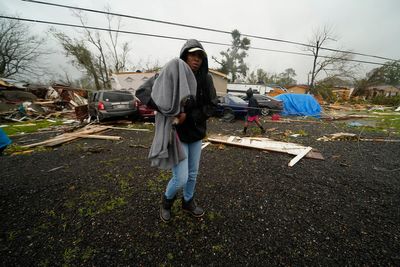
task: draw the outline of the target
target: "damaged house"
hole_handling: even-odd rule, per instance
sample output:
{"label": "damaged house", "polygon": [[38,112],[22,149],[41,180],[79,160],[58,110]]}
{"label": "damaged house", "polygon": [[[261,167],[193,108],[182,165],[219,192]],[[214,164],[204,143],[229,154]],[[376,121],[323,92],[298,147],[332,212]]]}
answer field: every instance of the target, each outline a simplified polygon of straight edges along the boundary
{"label": "damaged house", "polygon": [[400,88],[390,85],[378,85],[374,86],[370,86],[365,89],[362,95],[365,99],[371,99],[378,96],[392,97],[395,96],[400,95]]}

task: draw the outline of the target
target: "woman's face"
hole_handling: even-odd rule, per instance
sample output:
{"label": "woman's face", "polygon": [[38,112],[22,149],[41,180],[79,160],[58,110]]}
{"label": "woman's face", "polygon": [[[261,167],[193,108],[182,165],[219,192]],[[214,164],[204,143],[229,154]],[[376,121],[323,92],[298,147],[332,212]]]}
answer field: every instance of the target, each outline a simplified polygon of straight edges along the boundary
{"label": "woman's face", "polygon": [[192,70],[194,72],[198,71],[203,61],[203,53],[200,51],[194,51],[196,52],[188,53],[187,57],[186,62]]}

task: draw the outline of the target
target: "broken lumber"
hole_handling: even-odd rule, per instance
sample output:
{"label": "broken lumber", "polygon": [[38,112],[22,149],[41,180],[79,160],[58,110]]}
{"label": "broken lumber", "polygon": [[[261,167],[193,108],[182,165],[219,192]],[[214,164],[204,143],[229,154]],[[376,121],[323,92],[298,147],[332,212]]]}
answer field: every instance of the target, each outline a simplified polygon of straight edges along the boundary
{"label": "broken lumber", "polygon": [[294,166],[297,162],[301,159],[312,150],[312,147],[306,147],[303,152],[300,153],[289,162],[288,165],[290,167]]}
{"label": "broken lumber", "polygon": [[114,141],[120,140],[123,138],[119,136],[111,136],[99,135],[89,134],[85,134],[75,133],[77,134],[72,133],[67,135],[68,136],[72,136],[84,138],[98,139],[109,140],[116,140]]}
{"label": "broken lumber", "polygon": [[28,148],[38,146],[54,146],[77,139],[82,137],[76,135],[79,134],[84,134],[88,135],[98,133],[107,130],[107,128],[103,126],[94,126],[90,125],[82,128],[72,133],[65,133],[41,142],[31,144],[23,146],[24,148]]}
{"label": "broken lumber", "polygon": [[[208,141],[216,143],[220,143],[249,148],[254,148],[259,149],[290,154],[296,156],[304,152],[307,147],[298,144],[278,141],[267,138],[237,137],[239,136],[222,136],[215,135],[209,137]],[[306,152],[305,157],[314,159],[325,160],[321,153],[312,149],[307,154]]]}
{"label": "broken lumber", "polygon": [[380,142],[400,142],[400,140],[398,139],[394,139],[374,138],[361,138],[356,134],[352,133],[348,133],[341,132],[337,133],[331,134],[327,136],[323,136],[317,139],[317,141],[333,141],[338,140],[343,141],[343,140],[347,141],[351,140],[358,141]]}
{"label": "broken lumber", "polygon": [[151,130],[148,129],[134,128],[115,127],[116,126],[103,126],[109,129],[127,130],[134,131],[145,131],[147,132]]}

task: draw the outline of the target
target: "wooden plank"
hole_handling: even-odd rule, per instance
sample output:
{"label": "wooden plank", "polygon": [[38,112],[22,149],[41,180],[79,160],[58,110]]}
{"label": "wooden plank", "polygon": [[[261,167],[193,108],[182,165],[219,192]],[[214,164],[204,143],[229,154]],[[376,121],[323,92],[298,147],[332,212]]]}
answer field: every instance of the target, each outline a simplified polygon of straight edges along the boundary
{"label": "wooden plank", "polygon": [[[243,147],[254,148],[258,149],[278,152],[285,153],[293,155],[297,155],[304,151],[306,147],[298,144],[285,142],[277,141],[267,138],[252,138],[248,137],[226,136],[211,136],[207,139],[211,142],[214,142],[228,144]],[[316,151],[311,151],[305,156],[308,158],[323,160],[322,154]]]}
{"label": "wooden plank", "polygon": [[312,150],[312,147],[309,147],[305,148],[303,152],[300,153],[289,162],[288,165],[290,167],[294,166],[297,162],[301,159]]}
{"label": "wooden plank", "polygon": [[[50,139],[40,142],[27,145],[26,145],[22,147],[27,148],[38,146],[55,146],[81,137],[77,136],[72,136],[71,133],[65,133]],[[92,134],[101,132],[107,130],[107,128],[103,126],[94,126],[90,125],[76,131],[73,133],[84,134]]]}
{"label": "wooden plank", "polygon": [[87,134],[83,134],[75,133],[77,134],[72,133],[67,136],[71,136],[83,138],[99,139],[108,140],[116,140],[114,141],[120,140],[123,138],[119,136],[109,136],[101,135]]}
{"label": "wooden plank", "polygon": [[151,130],[147,129],[134,128],[130,128],[118,127],[110,126],[103,126],[109,129],[117,129],[122,130],[137,131],[144,131],[148,132]]}
{"label": "wooden plank", "polygon": [[211,143],[209,142],[205,142],[204,144],[203,142],[201,149],[203,149],[209,145]]}

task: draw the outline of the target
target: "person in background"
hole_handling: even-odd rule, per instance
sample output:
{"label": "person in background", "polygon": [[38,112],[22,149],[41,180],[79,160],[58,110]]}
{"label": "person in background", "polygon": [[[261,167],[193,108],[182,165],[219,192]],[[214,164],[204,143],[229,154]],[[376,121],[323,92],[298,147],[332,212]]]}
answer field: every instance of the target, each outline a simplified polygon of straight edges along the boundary
{"label": "person in background", "polygon": [[[206,52],[199,41],[190,38],[183,46],[180,52],[179,59],[175,59],[166,64],[158,76],[150,79],[137,90],[136,95],[143,103],[149,104],[157,109],[156,120],[156,131],[152,146],[150,150],[149,157],[152,162],[152,166],[157,166],[163,169],[172,168],[172,176],[168,183],[165,192],[161,195],[160,217],[162,221],[167,222],[171,220],[171,209],[178,195],[182,190],[182,209],[195,217],[202,217],[205,212],[195,201],[195,190],[199,168],[201,152],[202,140],[206,135],[206,120],[215,113],[217,100],[216,93],[212,78],[208,71],[208,61]],[[163,158],[167,152],[159,152],[159,142],[169,136],[168,150],[168,156]],[[164,134],[158,134],[157,130],[164,127]],[[146,97],[146,90],[151,92],[151,98]],[[179,108],[177,106],[176,96],[179,96]],[[173,82],[169,81],[175,77],[179,77]],[[167,95],[172,91],[173,98]],[[170,102],[176,102],[171,108]],[[192,77],[195,81],[192,87]],[[157,120],[164,122],[159,124]],[[175,75],[177,71],[180,75]],[[173,116],[172,120],[168,119]],[[168,126],[167,130],[164,125]]]}
{"label": "person in background", "polygon": [[261,133],[264,134],[265,130],[262,126],[259,120],[259,116],[260,112],[259,105],[256,99],[254,98],[252,89],[250,87],[246,92],[247,97],[248,101],[248,112],[245,121],[243,132],[243,134],[246,134],[249,123],[250,122],[255,122],[260,129],[261,129]]}

